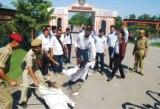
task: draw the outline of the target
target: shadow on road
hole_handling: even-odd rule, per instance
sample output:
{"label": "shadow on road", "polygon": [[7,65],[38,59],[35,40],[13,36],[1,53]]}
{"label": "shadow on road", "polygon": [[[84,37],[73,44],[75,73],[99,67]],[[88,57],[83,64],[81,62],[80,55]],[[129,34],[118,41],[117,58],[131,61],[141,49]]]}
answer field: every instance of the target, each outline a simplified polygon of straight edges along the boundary
{"label": "shadow on road", "polygon": [[128,66],[123,64],[123,66],[125,73],[128,73],[127,70],[129,71],[133,71],[133,68],[132,68]]}
{"label": "shadow on road", "polygon": [[[30,88],[28,89],[27,98],[27,102],[28,100],[33,94],[36,98],[37,99],[39,100],[41,104],[26,104],[29,105],[45,105],[43,106],[47,109],[49,109],[49,108],[43,99],[36,94],[36,89]],[[18,103],[20,99],[21,95],[21,92],[22,91],[18,90],[16,91],[12,94],[13,100],[13,109],[18,109],[18,107],[19,103]]]}
{"label": "shadow on road", "polygon": [[156,102],[152,105],[153,104],[142,104],[141,106],[139,105],[134,104],[129,102],[127,102],[123,104],[122,103],[122,108],[125,109],[136,109],[134,108],[139,109],[160,109],[160,93],[151,91],[147,90],[149,91],[146,91],[146,94],[154,100]]}

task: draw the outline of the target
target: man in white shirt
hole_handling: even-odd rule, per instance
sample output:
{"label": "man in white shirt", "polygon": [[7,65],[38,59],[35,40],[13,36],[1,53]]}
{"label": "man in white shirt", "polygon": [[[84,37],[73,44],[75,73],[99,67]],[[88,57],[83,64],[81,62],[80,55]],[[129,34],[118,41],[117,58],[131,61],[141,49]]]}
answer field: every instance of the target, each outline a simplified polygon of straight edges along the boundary
{"label": "man in white shirt", "polygon": [[87,27],[85,30],[85,31],[84,35],[83,33],[80,33],[77,37],[77,41],[76,39],[75,45],[76,49],[77,61],[82,59],[86,62],[90,61],[95,59],[95,53],[96,55],[95,51],[95,47],[94,40],[90,35],[91,35],[91,28]]}
{"label": "man in white shirt", "polygon": [[[103,74],[102,72],[104,67],[104,55],[106,54],[107,46],[106,37],[104,37],[104,32],[101,28],[99,31],[99,35],[97,36],[95,36],[95,40],[96,52],[96,61],[94,69],[95,70],[99,69],[98,68],[98,63],[102,64],[101,65],[100,73]],[[100,57],[100,61],[98,61],[99,59]]]}
{"label": "man in white shirt", "polygon": [[125,53],[125,48],[126,50],[125,45],[126,45],[125,38],[125,33],[123,29],[120,29],[118,32],[118,40],[116,42],[114,50],[111,57],[113,58],[114,62],[114,67],[112,71],[112,72],[107,80],[108,81],[112,80],[118,69],[119,69],[122,80],[123,78],[124,80],[125,76],[123,69],[122,60],[124,59]]}
{"label": "man in white shirt", "polygon": [[43,75],[47,75],[48,74],[49,64],[49,59],[47,55],[48,55],[51,48],[52,48],[51,45],[51,39],[50,30],[50,26],[48,25],[44,27],[42,31],[42,34],[41,34],[36,38],[39,39],[42,41],[42,45],[43,59],[43,66],[41,70],[42,70]]}
{"label": "man in white shirt", "polygon": [[111,55],[113,52],[113,50],[115,46],[115,44],[117,40],[116,30],[114,25],[111,25],[110,27],[110,31],[111,31],[109,35],[107,37],[107,42],[109,49],[108,47],[109,53],[109,61],[110,59],[109,65],[110,69],[113,69],[113,60],[111,59]]}
{"label": "man in white shirt", "polygon": [[65,49],[67,53],[67,49],[66,46],[65,46],[63,41],[61,40],[62,30],[61,29],[57,29],[56,37],[52,37],[52,41],[53,55],[54,59],[59,63],[59,66],[56,65],[52,67],[52,68],[55,73],[62,73],[63,65],[63,54],[65,53]]}
{"label": "man in white shirt", "polygon": [[66,28],[66,34],[64,36],[66,44],[68,51],[65,62],[68,63],[72,62],[70,61],[71,55],[72,41],[73,43],[72,36],[70,30],[70,28]]}

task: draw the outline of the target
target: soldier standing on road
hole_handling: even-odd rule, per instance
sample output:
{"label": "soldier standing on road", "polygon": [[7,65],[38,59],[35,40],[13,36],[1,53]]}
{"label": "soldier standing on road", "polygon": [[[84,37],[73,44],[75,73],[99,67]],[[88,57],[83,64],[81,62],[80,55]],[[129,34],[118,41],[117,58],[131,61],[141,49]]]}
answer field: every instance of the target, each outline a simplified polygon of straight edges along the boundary
{"label": "soldier standing on road", "polygon": [[144,59],[147,55],[147,53],[149,45],[148,38],[145,37],[145,31],[144,30],[140,30],[139,34],[140,34],[138,39],[135,44],[133,52],[133,55],[135,55],[135,59],[133,71],[138,71],[138,67],[139,67],[139,71],[142,76],[144,75],[143,69],[144,67],[144,62],[143,64],[144,60]]}
{"label": "soldier standing on road", "polygon": [[[8,44],[4,47],[0,48],[0,79],[7,81],[11,86],[15,86],[16,84],[16,82],[8,77],[6,74],[9,70],[10,66],[10,61],[12,53],[12,49],[18,47],[21,42],[22,42],[22,38],[19,34],[15,33],[14,33],[10,35],[10,39]],[[0,109],[12,109],[13,101],[12,97],[10,93],[6,87],[7,86],[3,83],[5,82],[1,83],[0,84]]]}

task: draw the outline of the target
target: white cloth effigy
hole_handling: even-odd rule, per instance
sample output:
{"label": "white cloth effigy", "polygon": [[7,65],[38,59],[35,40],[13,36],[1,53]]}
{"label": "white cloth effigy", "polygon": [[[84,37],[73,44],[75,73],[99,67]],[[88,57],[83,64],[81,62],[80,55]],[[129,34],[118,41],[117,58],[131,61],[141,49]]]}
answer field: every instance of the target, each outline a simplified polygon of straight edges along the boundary
{"label": "white cloth effigy", "polygon": [[95,62],[93,61],[89,62],[85,65],[85,67],[84,68],[80,68],[78,65],[75,67],[67,70],[63,70],[63,73],[69,76],[71,76],[70,79],[70,81],[75,82],[79,79],[85,80],[86,77],[89,71],[90,66],[92,68],[93,68],[95,64]]}
{"label": "white cloth effigy", "polygon": [[39,90],[42,96],[49,108],[50,109],[69,109],[68,104],[72,107],[75,107],[75,103],[66,95],[63,93],[61,89],[50,88],[46,88],[46,87],[40,85],[38,90]]}

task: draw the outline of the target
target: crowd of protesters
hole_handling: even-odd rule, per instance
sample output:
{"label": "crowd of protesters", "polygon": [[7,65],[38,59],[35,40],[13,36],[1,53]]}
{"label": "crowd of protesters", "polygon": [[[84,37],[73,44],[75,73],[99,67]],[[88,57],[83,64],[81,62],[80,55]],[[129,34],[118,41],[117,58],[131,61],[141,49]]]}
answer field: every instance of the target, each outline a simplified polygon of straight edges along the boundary
{"label": "crowd of protesters", "polygon": [[[104,66],[107,62],[104,61],[104,57],[108,54],[109,58],[109,65],[108,69],[111,71],[107,81],[111,81],[119,68],[120,76],[123,80],[126,77],[124,71],[122,62],[125,57],[128,40],[128,31],[126,27],[121,27],[123,28],[116,29],[114,25],[110,25],[110,33],[106,35],[104,29],[99,29],[99,33],[95,32],[94,28],[88,27],[82,27],[82,30],[77,35],[75,40],[73,40],[73,36],[70,28],[66,28],[66,30],[63,34],[62,29],[55,26],[51,26],[47,25],[42,27],[42,33],[34,39],[32,40],[31,45],[31,49],[29,50],[24,58],[22,65],[23,72],[22,73],[22,82],[21,95],[20,99],[19,104],[24,105],[22,104],[27,104],[28,99],[27,98],[28,88],[32,83],[36,89],[40,88],[40,92],[47,94],[51,91],[46,92],[42,90],[43,86],[47,86],[47,84],[51,84],[51,79],[50,81],[51,76],[50,72],[54,72],[54,74],[59,75],[67,75],[71,77],[68,82],[72,91],[73,95],[77,95],[83,83],[90,74],[92,68],[94,71],[98,70],[103,76],[104,72]],[[16,82],[9,78],[6,74],[8,71],[10,59],[12,53],[12,49],[16,48],[22,41],[22,36],[16,33],[10,34],[10,41],[6,47],[0,48],[0,79],[8,81],[12,86],[16,86]],[[148,47],[148,38],[145,37],[145,33],[144,29],[139,31],[139,36],[134,46],[133,55],[135,55],[135,61],[133,71],[139,72],[143,77],[144,73],[143,69],[143,63],[144,59],[147,55]],[[13,101],[11,95],[6,88],[5,83],[0,84],[0,109],[2,105],[2,109],[12,109]],[[72,62],[71,53],[73,49],[76,56],[77,62],[75,67],[70,69],[64,69],[64,63],[73,64]],[[72,105],[73,108],[75,104],[67,97],[65,102],[66,104],[68,100]],[[49,107],[52,106],[51,99],[48,102]],[[56,96],[52,96],[54,100]],[[60,92],[60,95],[65,95]],[[46,88],[45,90],[51,90]],[[48,101],[48,98],[44,99]],[[54,93],[50,94],[54,95]],[[59,90],[52,90],[55,91]]]}

